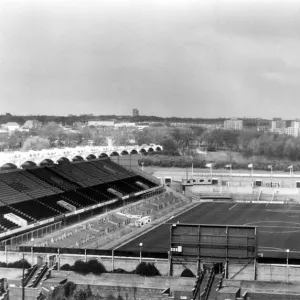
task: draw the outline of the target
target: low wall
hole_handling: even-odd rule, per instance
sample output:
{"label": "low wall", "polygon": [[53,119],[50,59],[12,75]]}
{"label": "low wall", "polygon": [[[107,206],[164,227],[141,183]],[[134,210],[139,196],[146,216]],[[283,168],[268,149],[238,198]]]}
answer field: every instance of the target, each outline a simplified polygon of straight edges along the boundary
{"label": "low wall", "polygon": [[291,295],[283,294],[279,294],[255,293],[247,293],[245,300],[284,300],[299,300],[300,296],[300,295]]}
{"label": "low wall", "polygon": [[[127,271],[133,271],[137,266],[141,262],[139,258],[130,257],[126,258],[122,257],[115,257],[113,258],[109,256],[91,256],[66,254],[61,254],[56,258],[60,261],[60,266],[67,264],[73,265],[77,260],[89,260],[95,258],[99,260],[105,267],[109,272],[113,269],[123,269]],[[169,275],[169,261],[166,259],[159,259],[143,258],[142,261],[154,263],[161,275]],[[8,251],[6,255],[4,251],[0,253],[0,261],[3,262],[9,263],[17,261],[23,258],[23,254],[18,252],[12,252]],[[185,266],[191,270],[196,275],[196,264],[192,263],[185,263],[184,265],[178,264],[173,266],[173,276],[180,276],[182,271],[185,269]],[[41,253],[25,253],[24,258],[32,265],[36,264],[38,257],[41,257],[45,261],[47,261],[47,254]]]}
{"label": "low wall", "polygon": [[295,282],[299,283],[300,281],[300,266],[296,265],[289,265],[288,267],[285,265],[275,265],[263,264],[259,264],[257,270],[257,280],[266,281],[274,281],[289,282],[293,283]]}
{"label": "low wall", "polygon": [[[23,292],[21,287],[9,287],[9,300],[18,300],[22,299]],[[34,288],[25,288],[24,291],[24,300],[36,300],[40,292],[38,289]]]}
{"label": "low wall", "polygon": [[[288,270],[286,265],[264,264],[256,264],[256,280],[269,281],[300,282],[300,266],[296,265],[289,265]],[[62,254],[59,256],[60,266],[67,264],[73,265],[76,260],[88,260],[95,258],[102,262],[102,263],[108,271],[119,268],[128,271],[133,271],[140,262],[139,258],[129,257],[126,258],[122,257],[98,256],[91,256],[66,254]],[[228,265],[228,279],[233,278],[237,280],[254,280],[254,267],[252,263],[246,266],[243,264],[232,263]],[[161,275],[169,275],[169,261],[166,259],[159,259],[143,258],[142,261],[154,263]],[[0,253],[0,261],[2,262],[11,263],[22,259],[23,254],[18,252],[7,252],[6,256],[4,251]],[[184,265],[180,264],[173,264],[173,276],[180,276],[181,272],[186,268],[188,268],[196,275],[196,263],[185,263]],[[33,257],[30,253],[25,253],[24,257],[31,265],[36,264],[38,257],[42,257],[43,261],[47,261],[47,254],[39,253],[33,253]],[[17,271],[7,271],[12,273],[7,273],[12,278],[15,273],[17,277],[23,271],[19,269],[14,269]],[[0,271],[0,279],[3,272],[6,275],[6,271],[11,269],[2,268]]]}
{"label": "low wall", "polygon": [[[5,277],[7,279],[14,279],[14,278],[22,276],[22,269],[10,268],[0,268],[0,278],[4,278]],[[26,270],[25,271],[26,273]]]}
{"label": "low wall", "polygon": [[[43,283],[43,287],[47,289],[52,290],[56,284],[64,278],[66,278],[70,281],[74,282],[77,286],[77,289],[86,289],[87,285],[89,285],[93,294],[96,295],[100,295],[105,298],[111,296],[116,297],[121,297],[124,299],[173,299],[163,294],[163,291],[170,288],[171,292],[175,299],[191,299],[193,286],[195,282],[195,278],[167,277],[163,277],[159,276],[155,277],[147,277],[130,274],[103,274],[99,276],[91,274],[86,275],[82,275],[71,272],[61,271],[63,272],[53,271],[51,273],[51,278]],[[181,297],[188,297],[186,298],[179,298]]]}
{"label": "low wall", "polygon": [[254,265],[252,264],[245,266],[245,264],[229,264],[228,267],[228,277],[229,279],[242,280],[254,280]]}
{"label": "low wall", "polygon": [[[281,282],[300,283],[300,265],[290,265],[287,267],[286,265],[264,264],[256,264],[256,280],[259,281]],[[230,264],[228,268],[228,278],[238,280],[254,280],[254,268],[253,264],[246,266],[242,264]]]}

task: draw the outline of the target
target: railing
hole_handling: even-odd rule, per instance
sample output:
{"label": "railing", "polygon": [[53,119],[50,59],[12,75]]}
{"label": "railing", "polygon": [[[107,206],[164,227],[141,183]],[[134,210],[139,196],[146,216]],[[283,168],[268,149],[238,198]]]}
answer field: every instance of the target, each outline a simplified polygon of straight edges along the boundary
{"label": "railing", "polygon": [[24,286],[26,286],[29,282],[32,277],[36,271],[38,267],[38,265],[36,265],[33,267],[32,268],[28,275],[25,279],[24,282]]}
{"label": "railing", "polygon": [[195,285],[193,289],[193,296],[192,300],[196,300],[198,295],[200,292],[200,286],[203,279],[204,274],[201,272],[197,278],[196,281]]}
{"label": "railing", "polygon": [[42,270],[41,271],[41,272],[38,276],[34,281],[32,285],[32,287],[37,287],[38,284],[41,280],[46,272],[47,272],[48,268],[46,264],[45,264]]}
{"label": "railing", "polygon": [[209,277],[206,285],[204,289],[204,292],[200,295],[200,299],[203,300],[207,300],[208,298],[209,293],[215,276],[215,272],[214,274],[213,269],[211,269]]}
{"label": "railing", "polygon": [[223,278],[225,277],[225,270],[223,270],[222,275],[222,276],[219,280],[217,286],[217,291],[219,291],[221,289],[222,285]]}
{"label": "railing", "polygon": [[[33,252],[34,253],[57,254],[84,255],[109,256],[112,256],[112,252],[113,250],[95,249],[72,248],[47,247],[36,247],[24,246],[20,246],[19,249],[20,252],[29,253]],[[140,258],[140,251],[128,251],[114,250],[114,254],[114,256],[125,257],[129,257]],[[167,253],[143,251],[143,257],[148,258],[168,259],[168,255]]]}

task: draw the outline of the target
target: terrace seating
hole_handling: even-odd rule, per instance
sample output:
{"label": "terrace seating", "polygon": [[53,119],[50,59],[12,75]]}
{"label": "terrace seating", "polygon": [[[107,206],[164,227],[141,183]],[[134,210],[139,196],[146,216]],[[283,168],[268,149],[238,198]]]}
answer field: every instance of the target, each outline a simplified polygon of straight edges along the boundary
{"label": "terrace seating", "polygon": [[48,183],[36,176],[30,173],[25,170],[23,174],[23,175],[27,177],[32,181],[36,182],[38,185],[43,187],[47,189],[52,191],[53,193],[51,194],[54,194],[62,192],[62,190],[56,187],[51,184]]}
{"label": "terrace seating", "polygon": [[101,192],[93,188],[86,188],[78,190],[77,191],[86,196],[91,198],[98,203],[100,203],[109,199],[111,199],[111,196]]}
{"label": "terrace seating", "polygon": [[[33,221],[37,221],[32,216],[27,214],[20,210],[18,208],[8,204],[3,201],[0,201],[1,214],[12,213],[24,219],[29,223]],[[27,204],[28,206],[28,201]]]}
{"label": "terrace seating", "polygon": [[59,175],[51,169],[54,169],[50,167],[41,167],[43,168],[29,169],[26,171],[29,172],[45,181],[54,186],[59,188],[64,191],[73,190],[79,187],[79,185],[69,180],[64,176]]}
{"label": "terrace seating", "polygon": [[149,180],[141,176],[140,177],[139,175],[137,180],[146,185],[150,188],[155,187],[156,185],[156,184]]}
{"label": "terrace seating", "polygon": [[0,197],[0,201],[2,200],[9,204],[10,203],[14,203],[22,201],[30,200],[32,198],[24,193],[22,193],[17,190],[16,190],[3,182],[0,181],[0,192],[1,190]]}
{"label": "terrace seating", "polygon": [[80,170],[76,169],[76,168],[73,164],[69,165],[65,164],[65,165],[54,166],[51,170],[63,177],[67,178],[69,181],[77,183],[79,186],[84,187],[89,186],[93,184],[89,179],[87,174],[82,173]]}
{"label": "terrace seating", "polygon": [[105,164],[106,164],[112,168],[117,172],[123,174],[128,174],[130,176],[136,175],[133,172],[128,170],[124,168],[120,165],[116,163],[109,159],[107,159],[106,161],[105,159]]}
{"label": "terrace seating", "polygon": [[108,200],[109,199],[113,199],[117,197],[116,196],[108,191],[109,188],[111,188],[111,186],[107,184],[100,184],[102,185],[95,186],[94,185],[93,190],[95,190],[101,193],[101,194],[106,196]]}
{"label": "terrace seating", "polygon": [[117,179],[114,180],[121,179],[131,177],[135,174],[128,173],[130,172],[116,164],[118,167],[116,168],[114,164],[110,164],[111,160],[107,159],[105,160],[90,161],[91,164],[100,169],[106,173],[112,175]]}
{"label": "terrace seating", "polygon": [[29,215],[35,219],[35,220],[39,220],[52,217],[59,214],[58,212],[43,204],[39,202],[32,200],[34,201],[27,202],[29,201],[17,203],[10,206]]}
{"label": "terrace seating", "polygon": [[113,173],[103,167],[104,166],[103,163],[102,163],[98,161],[92,161],[88,162],[90,168],[91,165],[91,169],[93,169],[94,174],[98,173],[99,178],[105,182],[109,182],[118,180],[119,178]]}
{"label": "terrace seating", "polygon": [[38,201],[57,211],[61,212],[59,213],[65,213],[70,211],[56,203],[60,200],[61,200],[60,195],[61,194],[57,194],[57,195],[48,196],[43,198],[39,198]]}
{"label": "terrace seating", "polygon": [[11,187],[20,192],[25,193],[33,198],[36,198],[47,195],[51,195],[55,193],[51,188],[51,187],[52,186],[41,183],[39,179],[33,180],[32,181],[32,177],[26,175],[30,174],[23,170],[20,170],[16,171],[8,172],[0,174],[0,180]]}
{"label": "terrace seating", "polygon": [[133,191],[134,192],[138,192],[143,190],[145,189],[138,185],[136,183],[138,177],[136,176],[134,177],[130,177],[122,180],[122,182],[126,183],[126,185],[130,186]]}
{"label": "terrace seating", "polygon": [[87,165],[87,169],[83,170],[83,168],[79,166],[85,166],[87,162],[77,162],[70,165],[65,165],[59,166],[61,171],[67,173],[69,176],[75,178],[72,180],[76,181],[83,186],[91,186],[96,185],[103,182],[103,180],[101,180],[97,174],[91,174],[91,168]]}
{"label": "terrace seating", "polygon": [[76,191],[67,191],[62,195],[68,199],[65,201],[69,202],[74,205],[78,208],[96,204],[97,203],[98,203],[97,201]]}
{"label": "terrace seating", "polygon": [[113,176],[110,176],[102,170],[100,170],[92,164],[89,162],[78,162],[76,165],[76,167],[86,174],[88,174],[94,178],[98,181],[95,185],[100,184],[104,182],[113,181],[117,179]]}

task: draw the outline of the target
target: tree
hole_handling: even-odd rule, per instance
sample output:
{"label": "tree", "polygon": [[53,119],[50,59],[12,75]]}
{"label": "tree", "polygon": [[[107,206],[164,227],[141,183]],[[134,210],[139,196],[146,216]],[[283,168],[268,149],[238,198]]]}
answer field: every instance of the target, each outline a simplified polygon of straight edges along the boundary
{"label": "tree", "polygon": [[138,274],[142,276],[160,276],[160,273],[153,263],[151,263],[141,262],[136,268],[135,273]]}
{"label": "tree", "polygon": [[25,140],[21,149],[21,151],[38,150],[40,150],[50,148],[50,143],[48,139],[47,138],[43,138],[38,136],[33,136],[35,137],[30,137]]}
{"label": "tree", "polygon": [[176,152],[177,150],[177,146],[174,140],[170,138],[167,138],[161,141],[161,145],[162,145],[165,152]]}
{"label": "tree", "polygon": [[49,122],[49,123],[43,126],[39,132],[39,134],[40,136],[48,139],[51,147],[55,146],[55,142],[59,140],[59,136],[63,131],[62,127],[58,124],[54,122]]}

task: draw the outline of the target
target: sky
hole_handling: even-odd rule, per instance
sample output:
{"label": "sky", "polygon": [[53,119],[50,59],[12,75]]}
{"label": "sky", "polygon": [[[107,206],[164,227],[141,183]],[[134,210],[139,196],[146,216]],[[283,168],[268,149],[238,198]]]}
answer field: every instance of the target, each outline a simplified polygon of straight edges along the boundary
{"label": "sky", "polygon": [[300,118],[300,1],[276,0],[0,0],[0,112],[16,114],[40,114],[59,115],[92,113],[96,115],[114,114],[119,115],[130,115],[133,108],[138,108],[141,115],[147,115],[209,118],[214,117],[231,117]]}

